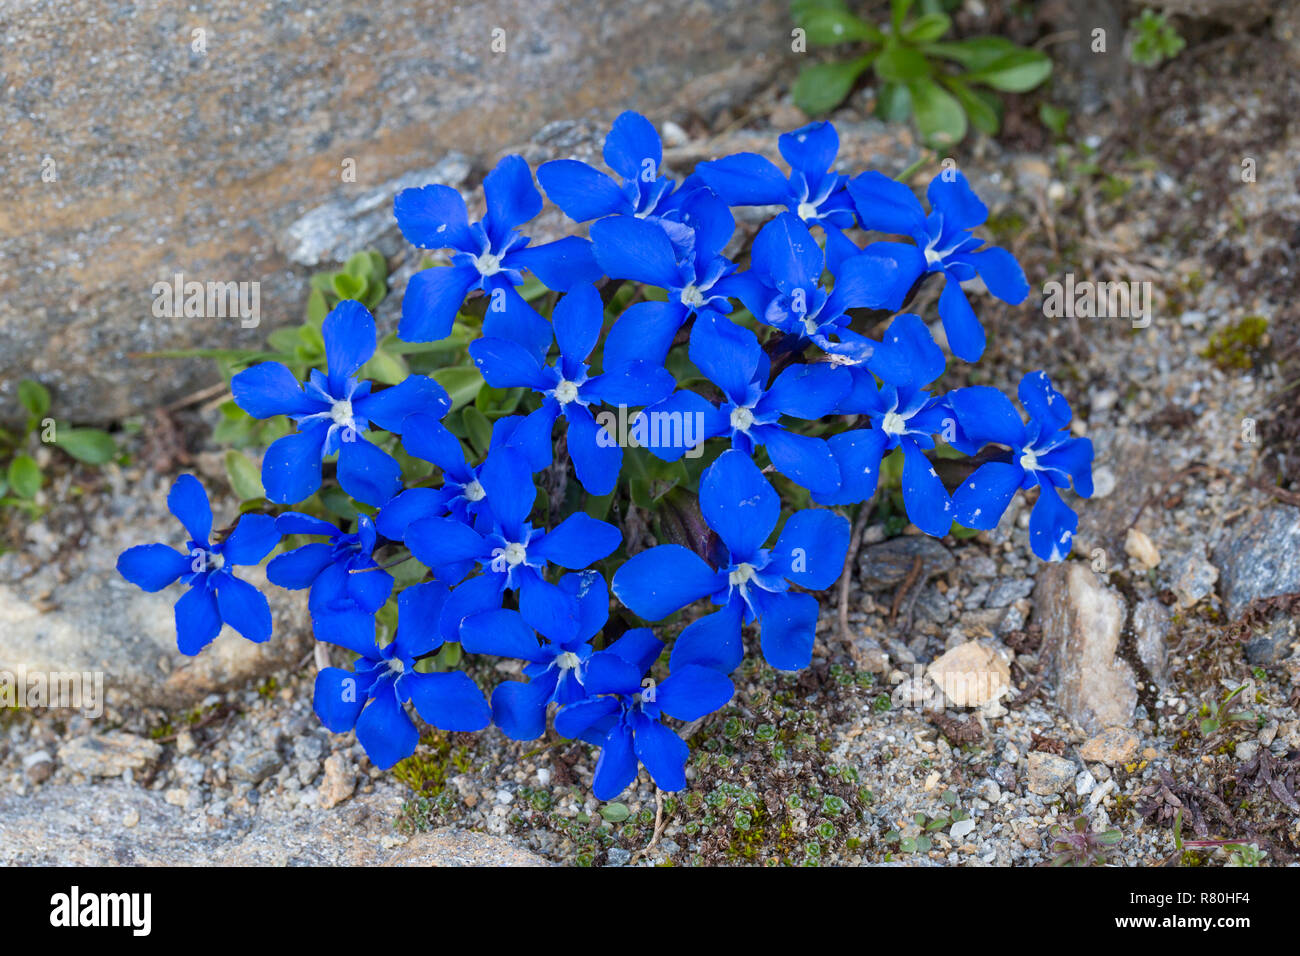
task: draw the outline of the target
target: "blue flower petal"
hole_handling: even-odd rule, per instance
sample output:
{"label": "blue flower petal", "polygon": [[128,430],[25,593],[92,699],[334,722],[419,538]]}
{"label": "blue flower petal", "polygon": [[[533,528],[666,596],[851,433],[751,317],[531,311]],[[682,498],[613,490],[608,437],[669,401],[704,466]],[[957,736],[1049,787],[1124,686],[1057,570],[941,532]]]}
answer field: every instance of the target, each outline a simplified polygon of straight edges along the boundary
{"label": "blue flower petal", "polygon": [[792,197],[788,177],[771,161],[756,153],[743,152],[699,164],[696,168],[696,173],[722,201],[731,206],[762,205],[778,205],[788,203]]}
{"label": "blue flower petal", "polygon": [[852,385],[851,378],[840,369],[828,363],[818,362],[793,365],[781,372],[754,408],[758,414],[776,413],[806,420],[816,420],[832,413],[846,396]]}
{"label": "blue flower petal", "polygon": [[985,462],[953,492],[954,519],[965,528],[988,530],[996,527],[1006,508],[1020,487],[1025,475],[1024,469],[1017,464],[1006,462]]}
{"label": "blue flower petal", "polygon": [[394,213],[401,232],[412,244],[427,249],[453,248],[476,251],[471,234],[465,202],[456,189],[439,184],[402,190],[394,199]]}
{"label": "blue flower petal", "polygon": [[591,728],[602,725],[619,712],[620,706],[616,698],[610,697],[599,697],[577,702],[564,708],[557,713],[554,724],[554,728],[557,734],[567,739],[587,739],[585,735]]}
{"label": "blue flower petal", "polygon": [[729,674],[742,662],[744,654],[742,627],[745,603],[737,599],[728,602],[722,609],[699,618],[683,630],[674,643],[670,659],[670,668],[674,674],[682,668],[693,665],[711,668],[724,674]]}
{"label": "blue flower petal", "polygon": [[520,615],[529,626],[556,644],[562,644],[573,639],[577,632],[578,624],[578,608],[576,598],[556,585],[539,578],[526,578],[521,586],[519,597]]}
{"label": "blue flower petal", "polygon": [[918,315],[905,313],[894,318],[868,363],[871,370],[885,382],[901,388],[920,388],[934,381],[944,373],[946,362],[942,349],[935,343],[928,328]]}
{"label": "blue flower petal", "polygon": [[442,417],[450,410],[451,402],[445,389],[435,380],[424,375],[410,374],[399,384],[371,393],[354,403],[354,412],[381,428],[395,434],[402,434],[406,418],[416,414],[437,419]]}
{"label": "blue flower petal", "polygon": [[320,573],[333,562],[333,549],[331,545],[323,542],[314,542],[274,557],[267,567],[267,576],[270,581],[280,587],[293,590],[303,589],[312,585]]}
{"label": "blue flower petal", "polygon": [[604,320],[604,307],[600,295],[592,284],[583,284],[573,287],[556,305],[552,314],[552,323],[556,343],[562,356],[576,363],[585,362],[599,340]]}
{"label": "blue flower petal", "polygon": [[699,505],[706,522],[720,537],[731,553],[733,561],[751,561],[775,527],[780,515],[781,504],[779,496],[747,454],[735,448],[723,453],[703,474],[700,480]]}
{"label": "blue flower petal", "polygon": [[774,467],[790,480],[815,493],[834,493],[840,486],[840,474],[838,465],[825,440],[788,431],[778,426],[766,425],[752,427],[749,432],[765,449]]}
{"label": "blue flower petal", "polygon": [[[730,431],[729,413],[714,406],[696,392],[683,389],[675,392],[666,399],[639,413],[629,424],[631,435],[657,457],[665,461],[677,461],[707,440]],[[693,452],[692,457],[699,457],[703,452]]]}
{"label": "blue flower petal", "polygon": [[655,701],[664,713],[684,721],[696,720],[723,707],[734,696],[734,685],[726,675],[713,668],[692,664],[673,668],[671,675],[655,687]]}
{"label": "blue flower petal", "polygon": [[281,437],[271,444],[264,456],[262,466],[262,479],[267,499],[273,503],[293,504],[308,498],[319,489],[321,481],[321,456],[328,429],[326,423],[318,422],[297,433]]}
{"label": "blue flower petal", "polygon": [[617,694],[627,696],[639,693],[641,689],[643,672],[619,656],[605,650],[592,655],[587,664],[584,685],[589,694],[597,695],[606,694]]}
{"label": "blue flower petal", "polygon": [[569,159],[562,159],[542,164],[537,171],[537,178],[549,199],[571,219],[579,223],[619,213],[631,214],[635,211],[620,186],[605,174],[580,161]]}
{"label": "blue flower petal", "polygon": [[904,504],[909,520],[927,534],[938,537],[945,535],[951,528],[954,516],[952,501],[932,464],[913,440],[905,439],[900,444],[904,454],[902,485]]}
{"label": "blue flower petal", "polygon": [[577,608],[577,626],[576,637],[582,641],[587,641],[602,629],[609,616],[609,593],[604,577],[597,571],[589,570],[564,575],[559,582],[560,589],[574,598]]}
{"label": "blue flower petal", "polygon": [[592,788],[593,795],[599,800],[613,800],[635,781],[638,771],[638,759],[634,752],[632,732],[621,722],[611,730],[606,737],[594,772]]}
{"label": "blue flower petal", "polygon": [[483,222],[494,248],[498,248],[510,231],[537,216],[543,207],[543,201],[533,182],[532,172],[522,156],[512,154],[503,157],[484,179],[483,188],[486,210]]}
{"label": "blue flower petal", "polygon": [[419,735],[417,730],[388,682],[384,682],[377,690],[376,695],[356,720],[355,729],[358,742],[362,745],[370,759],[379,770],[386,770],[413,753],[418,743]]}
{"label": "blue flower petal", "polygon": [[538,313],[503,276],[499,275],[488,280],[488,302],[482,328],[483,337],[510,340],[521,345],[540,362],[544,360],[552,341],[552,330],[549,322]]}
{"label": "blue flower petal", "polygon": [[272,618],[267,598],[252,585],[228,574],[222,574],[217,585],[217,602],[221,620],[251,642],[262,643],[270,638],[272,630]]}
{"label": "blue flower petal", "polygon": [[[370,569],[356,570],[349,570],[347,577],[347,595],[363,611],[374,613],[384,606],[392,592],[395,583],[393,577],[384,570],[375,567]],[[403,595],[412,590],[408,588]]]}
{"label": "blue flower petal", "polygon": [[807,173],[819,174],[829,170],[835,159],[839,148],[839,138],[832,123],[825,121],[816,121],[796,130],[781,135],[778,140],[778,146],[782,156],[792,168]]}
{"label": "blue flower petal", "polygon": [[688,311],[678,302],[644,301],[632,305],[617,319],[606,336],[603,349],[603,367],[613,370],[640,360],[657,365],[662,365],[676,335],[688,316]]}
{"label": "blue flower petal", "polygon": [[982,356],[985,346],[985,333],[957,279],[949,275],[940,296],[938,309],[950,347],[956,356],[967,362],[975,362]]}
{"label": "blue flower petal", "polygon": [[483,654],[532,662],[541,662],[547,659],[532,628],[527,624],[519,612],[507,609],[493,609],[465,618],[462,622],[460,630],[460,642],[466,653]]}
{"label": "blue flower petal", "polygon": [[451,518],[441,517],[419,519],[411,523],[406,530],[405,543],[418,560],[430,568],[435,569],[469,560],[486,559],[488,546],[480,534],[469,526]]}
{"label": "blue flower petal", "polygon": [[257,565],[271,552],[280,541],[281,537],[275,518],[269,515],[259,514],[245,514],[239,520],[234,529],[221,547],[221,554],[226,565]]}
{"label": "blue flower petal", "polygon": [[381,535],[394,541],[403,541],[410,523],[425,518],[445,515],[448,492],[442,489],[412,488],[403,491],[386,503],[375,516],[376,527]]}
{"label": "blue flower petal", "polygon": [[469,289],[479,281],[479,273],[471,266],[435,266],[414,273],[408,282],[402,303],[402,313],[398,331],[400,338],[407,342],[428,342],[439,341],[450,335],[457,314]]}
{"label": "blue flower petal", "polygon": [[618,548],[622,540],[622,532],[613,525],[593,518],[583,512],[575,512],[538,541],[529,544],[528,551],[530,558],[540,558],[570,570],[581,570],[606,557]]}
{"label": "blue flower petal", "polygon": [[1000,247],[991,247],[981,251],[955,255],[954,259],[966,262],[976,269],[989,292],[1002,301],[1015,305],[1022,303],[1028,296],[1029,286],[1022,268],[1010,252]]}
{"label": "blue flower petal", "polygon": [[755,379],[763,358],[762,348],[753,332],[734,323],[718,313],[707,311],[697,316],[691,332],[689,357],[699,370],[723,390],[731,401],[740,405],[747,404],[750,383]]}
{"label": "blue flower petal", "polygon": [[970,230],[983,224],[988,219],[988,209],[971,188],[964,174],[956,170],[945,170],[931,180],[927,190],[927,196],[932,210],[939,212],[943,215],[943,237],[949,237],[962,230]]}
{"label": "blue flower petal", "polygon": [[488,384],[495,388],[527,387],[539,391],[547,391],[555,385],[554,381],[543,373],[543,369],[529,349],[520,343],[503,338],[490,337],[477,339],[468,346],[471,357]]}
{"label": "blue flower petal", "polygon": [[183,525],[193,541],[203,545],[208,542],[212,528],[212,513],[206,492],[197,478],[189,474],[183,474],[177,478],[168,495],[168,507],[171,512]]}
{"label": "blue flower petal", "polygon": [[820,590],[830,587],[843,572],[850,534],[849,522],[842,516],[826,509],[805,509],[795,513],[786,521],[765,572],[774,572],[807,589]]}
{"label": "blue flower petal", "polygon": [[177,602],[174,609],[174,615],[180,653],[189,656],[194,656],[215,639],[221,629],[222,622],[215,593],[202,584],[188,590]]}
{"label": "blue flower petal", "polygon": [[1029,372],[1021,380],[1018,390],[1020,401],[1032,420],[1040,426],[1040,437],[1045,437],[1049,433],[1064,428],[1069,422],[1073,414],[1066,399],[1054,389],[1048,376],[1043,371]]}
{"label": "blue flower petal", "polygon": [[338,527],[328,521],[306,514],[298,512],[285,512],[275,518],[276,530],[282,535],[319,535],[331,538],[337,538],[341,533]]}
{"label": "blue flower petal", "polygon": [[336,473],[339,484],[346,493],[357,500],[376,507],[383,505],[401,490],[401,467],[394,458],[373,444],[355,435],[354,440],[342,442],[339,454]]}
{"label": "blue flower petal", "polygon": [[1038,462],[1042,468],[1062,470],[1073,479],[1075,493],[1083,497],[1091,497],[1093,490],[1092,467],[1094,453],[1091,440],[1087,438],[1070,439],[1040,457]]}
{"label": "blue flower petal", "polygon": [[846,185],[855,205],[863,229],[913,237],[922,243],[926,240],[925,213],[918,199],[908,186],[876,171],[867,171],[850,180]]}
{"label": "blue flower petal", "polygon": [[879,481],[881,463],[888,437],[878,429],[862,428],[840,433],[831,437],[827,443],[839,466],[841,481],[838,491],[813,495],[818,504],[841,505],[855,504],[866,501],[874,495]]}
{"label": "blue flower petal", "polygon": [[522,454],[513,448],[506,447],[498,450],[486,459],[479,472],[479,481],[485,492],[487,504],[509,541],[521,543],[522,527],[532,510],[537,494],[530,469]]}
{"label": "blue flower petal", "polygon": [[668,792],[680,791],[686,787],[685,765],[689,757],[689,747],[674,731],[670,730],[657,720],[652,720],[643,717],[637,724],[634,740],[634,749],[637,757],[651,775],[659,789]]}
{"label": "blue flower petal", "polygon": [[798,290],[809,290],[819,285],[824,263],[822,250],[803,221],[786,211],[767,223],[760,231],[754,241],[751,254],[752,269],[770,278],[772,285],[788,296]]}
{"label": "blue flower petal", "polygon": [[343,395],[347,382],[376,351],[376,327],[373,317],[359,301],[349,299],[339,302],[323,321],[321,331],[324,340],[330,392],[339,398]]}
{"label": "blue flower petal", "polygon": [[293,415],[308,414],[319,409],[320,402],[306,394],[294,374],[280,362],[261,362],[241,371],[231,379],[231,390],[234,401],[243,410],[254,418],[264,419],[279,415]]}
{"label": "blue flower petal", "polygon": [[319,641],[344,647],[362,656],[377,659],[379,655],[375,642],[375,626],[374,615],[351,607],[346,610],[314,610],[312,619],[314,636]]}
{"label": "blue flower petal", "polygon": [[839,265],[835,274],[835,285],[822,309],[822,316],[838,316],[853,308],[884,308],[893,311],[898,309],[916,277],[911,271],[911,266],[900,256],[891,255],[888,249],[878,248],[895,244],[878,243],[866,251],[847,259]]}
{"label": "blue flower petal", "polygon": [[415,414],[407,418],[403,424],[402,445],[409,454],[434,464],[443,472],[457,472],[467,467],[464,450],[458,438],[450,432],[442,422],[428,414]]}
{"label": "blue flower petal", "polygon": [[653,125],[641,114],[631,111],[625,111],[616,118],[604,142],[603,157],[607,165],[627,180],[651,180],[662,161],[662,147],[660,138]]}
{"label": "blue flower petal", "polygon": [[594,222],[590,228],[596,261],[609,278],[630,279],[666,289],[677,287],[681,281],[672,244],[661,226],[653,222],[629,216],[615,216]]}
{"label": "blue flower petal", "polygon": [[947,403],[956,416],[965,436],[978,447],[991,442],[1014,448],[1023,446],[1026,439],[1025,427],[1019,414],[1011,402],[1002,392],[990,386],[972,386],[953,390],[947,394]]}
{"label": "blue flower petal", "polygon": [[551,671],[528,682],[504,681],[494,689],[491,700],[492,720],[509,739],[524,741],[536,739],[545,732],[547,708],[555,691],[557,672]]}
{"label": "blue flower petal", "polygon": [[491,711],[483,692],[464,671],[449,671],[432,673],[409,672],[402,679],[403,690],[410,693],[410,698],[421,718],[434,727],[448,732],[470,732],[484,729],[491,721]]}
{"label": "blue flower petal", "polygon": [[819,610],[817,601],[812,595],[796,592],[773,593],[759,592],[762,611],[760,641],[764,657],[768,664],[779,670],[800,670],[810,665]]}
{"label": "blue flower petal", "polygon": [[661,401],[673,392],[676,383],[671,373],[658,364],[645,361],[634,361],[619,368],[606,363],[607,372],[583,383],[580,393],[584,400],[633,407],[647,406]]}
{"label": "blue flower petal", "polygon": [[147,592],[156,592],[168,586],[182,576],[191,573],[191,558],[167,545],[158,543],[130,547],[119,556],[116,563],[116,569],[126,580]]}
{"label": "blue flower petal", "polygon": [[668,544],[648,549],[629,558],[615,573],[611,586],[614,593],[624,605],[646,620],[659,620],[726,586],[726,576],[714,571],[695,553],[680,545]]}
{"label": "blue flower petal", "polygon": [[601,278],[603,273],[595,257],[591,241],[582,237],[570,236],[547,243],[531,245],[511,253],[507,258],[509,267],[530,271],[548,288],[563,292],[569,291],[578,285],[592,283]]}
{"label": "blue flower petal", "polygon": [[653,630],[646,628],[635,628],[627,631],[605,649],[607,653],[615,655],[630,664],[638,674],[645,674],[663,653],[664,643],[654,636]]}
{"label": "blue flower petal", "polygon": [[1063,501],[1054,487],[1047,483],[1040,483],[1040,495],[1030,515],[1029,530],[1031,549],[1042,561],[1061,561],[1071,553],[1073,538],[1078,526],[1078,517]]}
{"label": "blue flower petal", "polygon": [[444,640],[455,642],[459,641],[461,628],[466,619],[486,611],[499,609],[502,603],[504,576],[496,574],[481,574],[465,581],[453,588],[440,616],[440,626]]}
{"label": "blue flower petal", "polygon": [[351,671],[328,666],[318,672],[314,686],[313,709],[325,727],[333,733],[345,733],[353,729],[367,697],[360,690],[360,679]]}
{"label": "blue flower petal", "polygon": [[568,451],[580,484],[587,493],[594,496],[602,496],[610,493],[616,486],[623,459],[623,450],[602,423],[598,425],[587,408],[574,404],[565,411],[569,425],[567,441]]}

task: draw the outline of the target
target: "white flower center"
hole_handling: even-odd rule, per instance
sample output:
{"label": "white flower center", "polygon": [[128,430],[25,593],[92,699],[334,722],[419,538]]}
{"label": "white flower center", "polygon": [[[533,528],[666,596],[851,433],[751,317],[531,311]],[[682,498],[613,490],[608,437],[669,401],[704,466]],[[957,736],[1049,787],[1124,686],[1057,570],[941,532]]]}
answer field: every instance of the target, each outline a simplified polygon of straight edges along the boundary
{"label": "white flower center", "polygon": [[1025,449],[1022,454],[1019,460],[1020,466],[1027,471],[1036,471],[1039,467],[1036,453],[1031,449]]}
{"label": "white flower center", "polygon": [[755,576],[755,570],[751,564],[742,562],[733,569],[729,574],[729,584],[733,587],[742,587]]}
{"label": "white flower center", "polygon": [[746,431],[751,427],[754,422],[753,412],[748,407],[736,407],[731,411],[730,418],[731,428],[741,431]]}
{"label": "white flower center", "polygon": [[498,256],[489,252],[484,252],[475,258],[474,262],[477,269],[481,275],[485,277],[495,275],[501,271],[501,258]]}
{"label": "white flower center", "polygon": [[388,670],[395,676],[401,676],[405,671],[405,667],[402,661],[397,658],[392,658],[387,663]]}
{"label": "white flower center", "polygon": [[906,421],[900,414],[895,411],[891,411],[884,416],[881,427],[886,434],[894,436],[902,435],[907,429]]}
{"label": "white flower center", "polygon": [[511,567],[517,566],[525,562],[526,556],[526,549],[524,545],[519,543],[508,543],[502,552],[502,557],[506,564]]}
{"label": "white flower center", "polygon": [[475,479],[465,485],[462,493],[465,499],[471,502],[476,502],[486,498],[486,493],[479,481]]}
{"label": "white flower center", "polygon": [[351,427],[353,419],[353,411],[351,402],[345,399],[334,402],[331,408],[330,413],[331,420],[336,424]]}
{"label": "white flower center", "polygon": [[706,299],[704,294],[693,282],[681,290],[680,298],[683,305],[693,308],[701,308],[705,303]]}
{"label": "white flower center", "polygon": [[556,665],[562,670],[570,670],[579,667],[581,663],[580,659],[574,652],[564,652],[555,658]]}
{"label": "white flower center", "polygon": [[803,318],[803,324],[807,334],[811,335],[815,334],[818,328],[818,324],[815,320],[806,314]]}
{"label": "white flower center", "polygon": [[567,404],[577,399],[578,395],[578,385],[572,381],[562,380],[555,386],[554,395],[557,401],[561,404]]}
{"label": "white flower center", "polygon": [[800,203],[797,208],[797,214],[801,220],[808,221],[806,220],[817,218],[819,213],[816,205],[806,201]]}

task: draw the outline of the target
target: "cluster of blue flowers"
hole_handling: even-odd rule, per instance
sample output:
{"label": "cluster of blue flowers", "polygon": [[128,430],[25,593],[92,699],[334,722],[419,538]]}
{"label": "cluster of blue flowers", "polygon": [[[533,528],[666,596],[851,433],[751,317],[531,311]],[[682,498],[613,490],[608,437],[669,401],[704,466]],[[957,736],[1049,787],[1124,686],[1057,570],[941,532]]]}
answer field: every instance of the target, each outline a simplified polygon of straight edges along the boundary
{"label": "cluster of blue flowers", "polygon": [[[266,598],[231,569],[259,563],[287,538],[295,545],[268,562],[268,580],[287,589],[307,589],[315,637],[356,654],[350,669],[327,667],[317,675],[314,709],[331,732],[354,731],[376,766],[387,768],[414,752],[420,735],[410,713],[442,731],[475,731],[494,723],[514,740],[539,738],[552,712],[555,732],[600,747],[592,790],[610,800],[634,781],[642,764],[662,790],[683,788],[688,746],[663,718],[693,721],[727,704],[751,624],[767,664],[787,671],[810,665],[819,606],[815,595],[841,576],[849,543],[849,521],[835,509],[872,499],[888,452],[902,453],[902,500],[909,519],[926,534],[994,527],[1017,491],[1040,487],[1030,522],[1031,549],[1045,561],[1066,557],[1078,522],[1059,490],[1091,494],[1091,444],[1069,433],[1070,409],[1041,371],[1026,375],[1018,392],[1028,423],[1002,393],[984,386],[934,392],[947,360],[921,317],[900,311],[930,272],[945,276],[937,310],[953,355],[974,362],[984,350],[984,333],[961,283],[978,276],[990,293],[1012,304],[1025,300],[1029,287],[1014,257],[975,235],[988,212],[959,171],[947,169],[930,184],[928,214],[909,187],[872,171],[851,178],[832,171],[839,141],[830,123],[816,123],[779,137],[788,173],[760,155],[740,154],[702,164],[680,184],[662,174],[660,138],[645,117],[625,112],[604,142],[606,172],[572,159],[546,163],[536,173],[550,200],[591,235],[537,244],[521,231],[544,204],[525,160],[508,156],[484,179],[484,218],[472,223],[461,195],[441,184],[403,191],[394,201],[398,225],[416,247],[449,252],[450,264],[427,267],[410,278],[398,333],[409,343],[445,340],[475,291],[484,299],[483,322],[468,354],[489,387],[529,390],[528,413],[497,417],[485,457],[476,461],[444,421],[454,404],[438,381],[419,374],[378,390],[357,375],[378,346],[375,320],[359,302],[343,301],[322,323],[326,362],[303,381],[278,361],[257,363],[232,378],[233,400],[254,419],[286,416],[297,428],[266,449],[261,474],[269,506],[215,536],[207,496],[192,475],[177,480],[168,504],[189,535],[184,551],[157,543],[130,548],[117,561],[124,578],[153,592],[182,579],[187,589],[174,606],[179,649],[195,655],[228,624],[250,641],[266,641],[273,628]],[[613,408],[634,410],[640,445],[666,463],[706,455],[695,499],[700,531],[688,545],[666,542],[627,556],[620,528],[582,512],[539,524],[536,478],[564,450],[583,491],[593,499],[616,492],[625,476],[624,448],[608,426]],[[712,607],[676,635],[662,680],[654,677],[666,645],[647,627],[610,627],[611,591],[630,613],[654,623],[708,598]],[[444,663],[448,649],[521,661],[523,679],[502,681],[488,698],[466,672]],[[745,270],[731,260],[735,205],[784,207],[755,236]],[[295,509],[321,489],[324,474],[354,501],[358,513],[348,528]],[[928,456],[939,443],[966,455],[1000,446],[950,494]],[[811,506],[785,516],[769,470],[788,479]],[[560,296],[546,317],[520,291],[528,274]],[[407,481],[392,450],[399,440],[405,455],[434,465],[434,478]],[[853,327],[856,309],[893,317],[879,342]],[[690,359],[692,389],[666,368],[675,347]],[[857,245],[846,231],[855,227],[910,239]],[[388,569],[412,559],[428,570],[401,586]],[[639,282],[635,301],[607,319],[616,291]],[[829,419],[844,426],[835,431],[799,424]],[[611,582],[593,567],[609,559]]]}

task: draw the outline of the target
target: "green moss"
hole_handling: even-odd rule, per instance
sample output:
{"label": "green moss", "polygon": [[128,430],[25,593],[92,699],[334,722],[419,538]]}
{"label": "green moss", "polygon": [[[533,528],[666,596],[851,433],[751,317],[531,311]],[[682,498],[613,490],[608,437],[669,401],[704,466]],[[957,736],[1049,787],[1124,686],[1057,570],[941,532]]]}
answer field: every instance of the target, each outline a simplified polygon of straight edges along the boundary
{"label": "green moss", "polygon": [[1206,348],[1199,353],[1204,358],[1211,360],[1220,368],[1226,370],[1236,369],[1249,370],[1254,366],[1267,342],[1268,319],[1260,316],[1247,316],[1227,328],[1213,334]]}
{"label": "green moss", "polygon": [[433,729],[421,737],[421,745],[413,755],[395,766],[391,772],[394,778],[410,787],[414,794],[403,806],[396,825],[401,831],[412,832],[433,829],[456,802],[446,790],[447,780],[457,773],[467,773],[471,767],[469,749],[463,746],[453,746],[450,735]]}

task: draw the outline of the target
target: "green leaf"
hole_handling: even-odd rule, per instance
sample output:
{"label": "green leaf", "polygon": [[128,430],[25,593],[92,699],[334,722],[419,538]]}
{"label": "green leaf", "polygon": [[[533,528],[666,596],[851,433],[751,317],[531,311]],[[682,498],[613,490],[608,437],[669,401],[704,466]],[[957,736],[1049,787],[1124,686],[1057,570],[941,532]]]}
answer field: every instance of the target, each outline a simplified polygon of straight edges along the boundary
{"label": "green leaf", "polygon": [[901,33],[903,23],[913,4],[913,0],[891,0],[891,25],[893,34],[897,35]]}
{"label": "green leaf", "polygon": [[1039,109],[1039,117],[1044,126],[1050,130],[1057,138],[1065,138],[1070,118],[1070,111],[1064,107],[1060,107],[1047,103],[1041,103]]}
{"label": "green leaf", "polygon": [[348,273],[336,273],[333,278],[333,287],[336,294],[342,299],[347,300],[354,299],[359,301],[365,290],[366,284],[365,277],[352,275]]}
{"label": "green leaf", "polygon": [[630,810],[625,803],[618,802],[613,802],[605,805],[600,811],[601,815],[606,821],[616,824],[626,821],[630,816]]}
{"label": "green leaf", "polygon": [[258,469],[244,454],[235,450],[228,450],[225,457],[225,465],[232,489],[237,497],[242,501],[264,498],[265,493]]}
{"label": "green leaf", "polygon": [[892,83],[884,83],[881,87],[876,100],[875,110],[882,120],[889,122],[905,122],[909,116],[912,108],[910,93],[905,85]]}
{"label": "green leaf", "polygon": [[38,420],[45,416],[49,410],[51,402],[50,394],[46,388],[37,381],[29,379],[24,379],[19,382],[17,391],[20,402],[32,418]]}
{"label": "green leaf", "polygon": [[99,429],[87,428],[64,428],[56,427],[54,444],[75,459],[93,465],[103,465],[117,456],[118,450],[115,442],[109,434]]}
{"label": "green leaf", "polygon": [[800,73],[793,87],[792,94],[796,105],[807,114],[815,116],[826,113],[838,106],[849,94],[861,73],[871,64],[872,56],[865,56],[853,61],[815,64],[804,68]]}
{"label": "green leaf", "polygon": [[957,143],[965,136],[967,129],[966,115],[959,102],[950,94],[931,81],[910,85],[913,109],[919,131],[926,142],[938,146],[947,146]]}
{"label": "green leaf", "polygon": [[408,375],[408,368],[406,362],[401,356],[390,353],[386,347],[381,346],[357,373],[359,378],[372,380],[387,385],[396,385],[405,380]]}
{"label": "green leaf", "polygon": [[1009,54],[1023,49],[1005,37],[985,36],[955,42],[923,44],[921,48],[923,54],[953,60],[969,70],[981,70]]}
{"label": "green leaf", "polygon": [[1025,92],[1039,86],[1052,72],[1052,61],[1041,51],[1027,49],[1018,49],[1007,54],[979,70],[971,72],[963,78],[966,82],[983,84],[1005,92]]}
{"label": "green leaf", "polygon": [[797,23],[806,31],[808,42],[813,45],[824,46],[847,42],[867,41],[880,44],[884,38],[880,30],[846,10],[828,10],[813,11]]}
{"label": "green leaf", "polygon": [[995,135],[1000,127],[999,105],[993,94],[981,95],[981,91],[973,91],[958,79],[945,77],[945,84],[953,93],[975,127],[990,136]]}
{"label": "green leaf", "polygon": [[[317,325],[321,324],[328,315],[329,307],[325,293],[319,290],[312,290],[309,295],[307,303],[306,314],[307,320]],[[276,333],[281,333],[293,330],[279,329],[268,340],[274,339]]]}
{"label": "green leaf", "polygon": [[462,413],[462,421],[470,441],[478,455],[486,454],[491,441],[492,431],[491,424],[483,412],[473,405],[467,405]]}
{"label": "green leaf", "polygon": [[37,463],[31,456],[24,454],[19,454],[11,460],[7,474],[8,482],[12,491],[21,498],[28,499],[33,499],[43,484],[43,476]]}
{"label": "green leaf", "polygon": [[885,48],[875,60],[875,71],[884,82],[910,84],[926,79],[930,76],[931,67],[925,56],[916,49],[900,45],[894,45]]}
{"label": "green leaf", "polygon": [[462,365],[438,369],[432,373],[432,377],[447,390],[452,402],[451,410],[454,411],[473,401],[485,383],[477,367],[470,365]]}
{"label": "green leaf", "polygon": [[951,29],[951,19],[945,14],[941,12],[933,12],[921,16],[906,27],[902,32],[903,39],[912,44],[921,44],[936,41]]}

